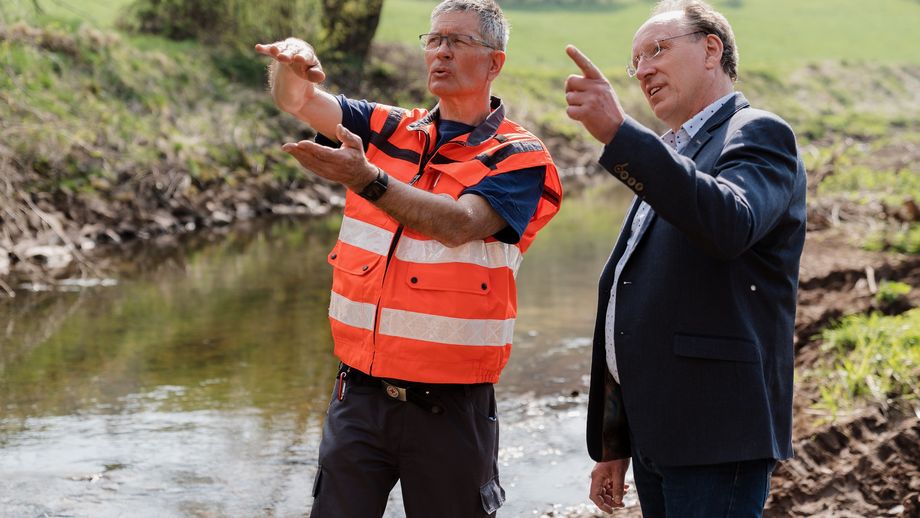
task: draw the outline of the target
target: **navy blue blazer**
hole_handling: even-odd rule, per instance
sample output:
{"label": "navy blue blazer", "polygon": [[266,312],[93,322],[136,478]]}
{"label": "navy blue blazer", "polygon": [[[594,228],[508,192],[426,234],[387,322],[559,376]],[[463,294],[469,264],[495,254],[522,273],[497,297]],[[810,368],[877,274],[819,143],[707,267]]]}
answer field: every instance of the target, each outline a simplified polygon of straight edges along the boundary
{"label": "navy blue blazer", "polygon": [[[764,458],[784,459],[792,456],[791,435],[793,376],[793,339],[799,264],[804,241],[806,176],[793,131],[780,117],[752,108],[739,92],[703,126],[680,155],[661,141],[659,137],[629,117],[605,149],[599,163],[638,195],[600,278],[589,399],[587,437],[589,453],[597,461],[629,457],[631,443],[660,465],[698,465]],[[616,285],[615,346],[620,383],[615,383],[607,369],[604,327],[615,267],[623,252],[640,198],[655,210]]]}

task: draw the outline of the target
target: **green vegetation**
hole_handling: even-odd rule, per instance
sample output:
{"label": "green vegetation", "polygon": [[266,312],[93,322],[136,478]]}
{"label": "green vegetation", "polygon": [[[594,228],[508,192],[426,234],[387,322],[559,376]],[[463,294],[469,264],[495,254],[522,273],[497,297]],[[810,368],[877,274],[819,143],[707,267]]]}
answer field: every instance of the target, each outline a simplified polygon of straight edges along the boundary
{"label": "green vegetation", "polygon": [[[891,64],[916,63],[916,29],[920,24],[920,3],[904,0],[878,0],[870,5],[860,0],[784,0],[762,1],[712,0],[712,4],[723,11],[731,21],[739,44],[742,71],[763,68],[774,69],[783,77],[810,64],[827,60],[844,61],[850,64]],[[573,72],[573,67],[563,50],[566,44],[574,44],[580,48],[611,76],[622,76],[629,56],[631,41],[636,29],[648,16],[652,3],[645,0],[621,0],[608,2],[586,2],[582,5],[574,5],[570,2],[501,2],[513,26],[509,50],[509,70],[529,72],[543,70]],[[386,0],[377,40],[414,43],[414,38],[429,27],[428,15],[436,0]]]}
{"label": "green vegetation", "polygon": [[849,316],[844,318],[837,327],[824,331],[822,337],[824,341],[823,350],[831,355],[828,365],[817,370],[812,373],[821,388],[821,399],[817,406],[831,412],[835,416],[842,410],[850,409],[860,402],[871,400],[885,402],[898,397],[913,399],[920,398],[920,386],[916,383],[920,376],[920,308],[916,308],[898,316],[883,316],[878,314]]}
{"label": "green vegetation", "polygon": [[912,224],[905,227],[899,226],[878,231],[869,235],[863,244],[863,248],[873,251],[891,251],[912,254],[920,254],[920,224]]}
{"label": "green vegetation", "polygon": [[242,89],[228,82],[214,67],[183,52],[142,51],[123,43],[118,36],[84,27],[75,33],[35,29],[19,23],[0,33],[0,87],[0,127],[7,131],[3,144],[15,154],[24,171],[37,173],[31,186],[39,190],[53,189],[57,184],[71,191],[142,176],[155,164],[189,173],[196,183],[237,174],[260,174],[268,170],[285,177],[296,173],[296,169],[285,166],[284,154],[273,146],[279,126],[294,134],[294,127],[279,115],[264,93]]}
{"label": "green vegetation", "polygon": [[[99,29],[114,29],[117,21],[124,9],[130,4],[132,0],[80,0],[79,2],[71,0],[6,0],[0,6],[0,23],[12,23],[17,21],[26,20],[35,25],[43,26],[52,23],[62,24],[66,26],[75,28],[83,24],[87,24]],[[36,4],[40,10],[35,10]]]}
{"label": "green vegetation", "polygon": [[[865,164],[854,164],[838,163],[834,173],[823,180],[819,187],[821,194],[840,194],[862,203],[879,201],[890,207],[898,207],[908,199],[920,200],[920,170],[916,167],[900,169],[874,169]],[[867,152],[856,150],[850,154],[866,156]]]}
{"label": "green vegetation", "polygon": [[876,302],[883,304],[890,304],[900,299],[909,294],[912,289],[910,285],[902,282],[883,281],[878,285],[878,290],[875,296]]}

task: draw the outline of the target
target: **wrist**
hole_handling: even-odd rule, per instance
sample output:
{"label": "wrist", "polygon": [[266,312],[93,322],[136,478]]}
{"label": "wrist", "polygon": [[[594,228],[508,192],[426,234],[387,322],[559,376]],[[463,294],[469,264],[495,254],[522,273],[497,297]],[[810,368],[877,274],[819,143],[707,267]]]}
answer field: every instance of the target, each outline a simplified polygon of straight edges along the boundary
{"label": "wrist", "polygon": [[389,177],[383,170],[378,167],[375,167],[377,173],[371,181],[361,184],[357,187],[353,187],[352,190],[360,196],[365,199],[372,202],[378,200],[386,192],[389,181]]}

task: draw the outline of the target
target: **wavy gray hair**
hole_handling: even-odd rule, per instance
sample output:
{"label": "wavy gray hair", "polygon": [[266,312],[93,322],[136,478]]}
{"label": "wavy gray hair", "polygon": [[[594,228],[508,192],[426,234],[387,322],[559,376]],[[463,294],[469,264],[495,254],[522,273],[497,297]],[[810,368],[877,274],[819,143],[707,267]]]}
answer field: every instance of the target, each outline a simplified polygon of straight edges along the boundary
{"label": "wavy gray hair", "polygon": [[494,48],[504,51],[507,46],[510,30],[510,26],[497,2],[493,0],[444,0],[433,9],[431,16],[432,24],[439,15],[451,12],[463,12],[472,11],[479,15],[481,37]]}
{"label": "wavy gray hair", "polygon": [[658,3],[652,11],[653,15],[674,11],[682,11],[688,29],[702,31],[708,34],[714,34],[720,39],[723,45],[723,52],[721,63],[723,70],[733,81],[737,80],[737,70],[739,58],[739,54],[731,26],[725,17],[705,2],[700,0],[663,0]]}

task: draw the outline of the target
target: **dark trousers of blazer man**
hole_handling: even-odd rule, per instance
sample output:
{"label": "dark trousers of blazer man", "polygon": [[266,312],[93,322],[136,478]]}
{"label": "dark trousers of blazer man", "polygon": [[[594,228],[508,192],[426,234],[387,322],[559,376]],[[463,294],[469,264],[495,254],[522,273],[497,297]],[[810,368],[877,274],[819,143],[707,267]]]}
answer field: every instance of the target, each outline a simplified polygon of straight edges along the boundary
{"label": "dark trousers of blazer man", "polygon": [[[632,445],[662,466],[704,465],[758,459],[783,459],[792,456],[791,435],[794,323],[799,263],[805,235],[805,172],[791,128],[776,115],[752,108],[738,92],[706,124],[679,155],[656,136],[629,117],[603,152],[600,163],[638,195],[600,278],[592,364],[587,433],[589,453],[596,462],[629,457]],[[615,383],[607,368],[604,328],[615,268],[622,255],[640,198],[654,208],[654,215],[619,278],[616,295],[614,341],[620,384]]]}

